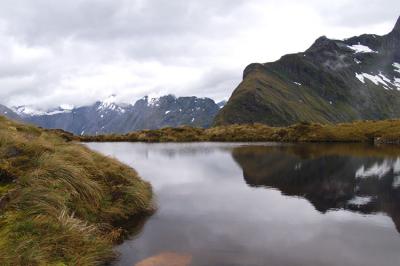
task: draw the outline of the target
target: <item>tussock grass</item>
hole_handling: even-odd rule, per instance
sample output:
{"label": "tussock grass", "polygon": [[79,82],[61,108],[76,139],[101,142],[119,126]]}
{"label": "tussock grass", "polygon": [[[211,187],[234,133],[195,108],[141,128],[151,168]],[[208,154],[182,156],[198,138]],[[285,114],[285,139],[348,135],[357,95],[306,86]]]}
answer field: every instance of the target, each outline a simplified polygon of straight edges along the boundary
{"label": "tussock grass", "polygon": [[272,127],[262,124],[219,126],[207,129],[186,127],[176,128],[165,128],[157,130],[145,130],[122,135],[111,134],[113,135],[85,136],[80,137],[80,141],[99,141],[97,142],[112,141],[151,142],[184,142],[207,141],[234,142],[257,142],[265,141],[288,142],[362,142],[395,143],[400,144],[400,120],[384,120],[382,121],[358,121],[350,123],[333,124],[301,123],[287,127]]}
{"label": "tussock grass", "polygon": [[61,131],[43,130],[32,126],[19,124],[0,117],[0,257],[1,265],[99,265],[113,258],[112,245],[122,237],[125,231],[116,225],[129,218],[152,211],[152,191],[150,185],[140,179],[134,170],[111,158],[106,157],[91,151],[83,145],[69,142],[75,138],[70,134]]}

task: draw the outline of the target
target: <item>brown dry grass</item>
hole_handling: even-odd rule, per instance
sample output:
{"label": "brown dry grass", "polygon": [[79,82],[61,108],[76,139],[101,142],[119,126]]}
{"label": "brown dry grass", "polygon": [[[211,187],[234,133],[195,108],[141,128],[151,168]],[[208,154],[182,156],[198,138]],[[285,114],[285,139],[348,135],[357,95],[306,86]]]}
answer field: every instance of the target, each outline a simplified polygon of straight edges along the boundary
{"label": "brown dry grass", "polygon": [[56,131],[42,130],[32,126],[24,125],[0,117],[0,257],[1,265],[98,265],[113,258],[112,244],[121,234],[121,230],[115,225],[133,215],[149,212],[152,208],[152,192],[149,184],[141,180],[134,170],[114,160],[91,151],[82,145],[68,142],[71,138],[69,134]]}
{"label": "brown dry grass", "polygon": [[78,138],[82,141],[90,142],[94,141],[102,142],[109,141],[154,142],[186,142],[209,141],[234,142],[258,142],[265,141],[288,142],[372,142],[376,141],[382,143],[400,143],[400,120],[386,120],[382,121],[357,121],[352,123],[332,124],[327,125],[312,123],[301,123],[287,127],[272,127],[261,124],[220,126],[206,129],[186,127],[176,128],[165,128],[157,130],[146,130],[133,132],[123,135],[111,134],[113,135],[85,136]]}

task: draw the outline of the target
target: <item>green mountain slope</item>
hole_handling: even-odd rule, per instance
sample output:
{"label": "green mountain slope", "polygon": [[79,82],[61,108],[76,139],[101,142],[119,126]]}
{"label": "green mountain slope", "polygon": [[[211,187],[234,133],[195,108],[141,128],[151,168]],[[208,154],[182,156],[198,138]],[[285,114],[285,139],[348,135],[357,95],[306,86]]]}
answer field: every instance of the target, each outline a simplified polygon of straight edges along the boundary
{"label": "green mountain slope", "polygon": [[373,35],[363,35],[344,40],[331,40],[325,37],[320,37],[306,52],[282,56],[280,60],[271,63],[259,64],[251,64],[245,69],[242,83],[237,87],[226,105],[219,113],[214,121],[215,125],[251,123],[257,122],[275,126],[289,125],[301,121],[328,123],[346,122],[362,119],[384,119],[400,117],[400,18],[394,28],[389,34],[383,36]]}

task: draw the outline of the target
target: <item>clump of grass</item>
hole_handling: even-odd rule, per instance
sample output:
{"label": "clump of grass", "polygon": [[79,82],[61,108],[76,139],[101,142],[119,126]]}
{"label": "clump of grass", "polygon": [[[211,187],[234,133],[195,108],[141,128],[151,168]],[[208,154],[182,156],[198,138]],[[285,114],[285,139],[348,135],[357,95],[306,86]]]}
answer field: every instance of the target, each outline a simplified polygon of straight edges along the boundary
{"label": "clump of grass", "polygon": [[186,142],[209,141],[232,142],[255,142],[265,141],[288,142],[367,142],[390,143],[400,143],[400,120],[384,120],[382,121],[356,121],[351,123],[333,124],[321,124],[304,122],[287,127],[273,127],[262,124],[257,124],[241,125],[237,124],[225,126],[218,126],[207,129],[186,127],[174,128],[165,128],[157,130],[146,130],[134,132],[123,135],[112,134],[112,135],[86,136],[78,138],[82,141],[97,141],[101,142],[108,141],[154,142]]}
{"label": "clump of grass", "polygon": [[124,220],[136,215],[147,213],[152,210],[152,191],[150,185],[139,178],[134,170],[111,158],[106,157],[91,151],[84,146],[69,142],[76,137],[64,132],[40,129],[32,126],[19,124],[0,117],[0,260],[2,265],[96,265],[101,264],[113,258],[112,246],[123,234],[115,234],[123,230],[118,225]]}

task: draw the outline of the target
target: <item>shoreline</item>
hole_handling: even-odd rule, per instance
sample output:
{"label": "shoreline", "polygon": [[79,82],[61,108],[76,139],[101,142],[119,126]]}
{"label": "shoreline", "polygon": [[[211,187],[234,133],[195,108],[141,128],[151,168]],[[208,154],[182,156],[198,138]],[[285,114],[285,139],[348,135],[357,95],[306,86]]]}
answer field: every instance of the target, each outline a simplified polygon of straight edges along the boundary
{"label": "shoreline", "polygon": [[105,156],[70,140],[69,134],[54,130],[46,130],[16,122],[0,117],[0,209],[2,213],[0,217],[0,260],[5,265],[100,265],[114,260],[116,256],[113,249],[116,244],[129,236],[128,228],[124,228],[125,224],[142,221],[138,217],[150,216],[155,210],[154,194],[150,183],[143,180],[134,169],[110,157]]}
{"label": "shoreline", "polygon": [[70,138],[82,142],[146,142],[150,143],[181,142],[281,142],[304,143],[362,143],[389,144],[393,145],[400,144],[400,120],[383,120],[379,121],[358,121],[350,123],[333,124],[301,123],[286,127],[272,127],[261,124],[220,126],[206,129],[189,127],[186,126],[177,128],[166,128],[154,130],[144,130],[132,132],[125,134],[112,134],[92,136],[75,136],[71,134]]}

